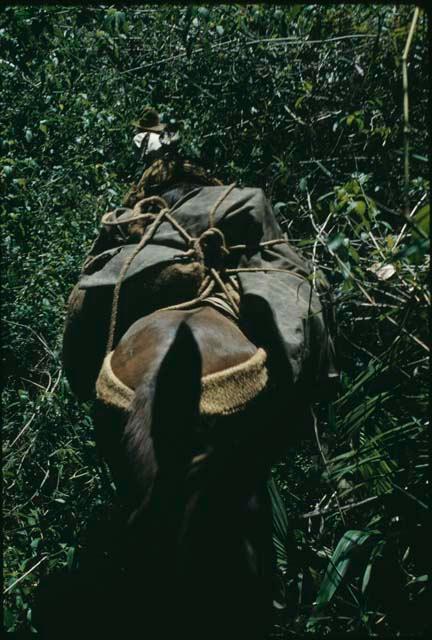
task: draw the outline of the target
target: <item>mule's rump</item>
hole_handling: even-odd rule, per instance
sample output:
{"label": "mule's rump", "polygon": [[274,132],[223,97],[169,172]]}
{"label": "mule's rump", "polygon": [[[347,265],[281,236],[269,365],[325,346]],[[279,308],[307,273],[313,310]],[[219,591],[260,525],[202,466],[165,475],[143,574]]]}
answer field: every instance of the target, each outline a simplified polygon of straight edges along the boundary
{"label": "mule's rump", "polygon": [[[205,324],[206,332],[213,333],[213,339],[219,331],[218,351],[208,349],[208,341],[204,353],[203,370],[213,370],[201,377],[200,413],[204,416],[226,415],[239,412],[263,390],[267,384],[266,353],[259,347],[252,356],[240,362],[235,363],[244,353],[226,352],[226,337],[236,333],[236,338],[243,337],[244,346],[248,343],[236,328],[213,309],[204,308],[188,314],[190,321],[194,315],[199,322],[190,322],[197,334],[201,335],[199,329]],[[154,346],[162,328],[167,324],[171,324],[171,318],[166,318],[166,313],[176,313],[161,311],[139,321],[133,325],[121,341],[116,350],[109,353],[105,358],[96,385],[97,400],[111,406],[128,412],[135,395],[135,389],[139,378],[145,375],[147,369],[153,365],[148,356],[156,357]],[[118,370],[119,376],[114,372],[112,362]],[[221,344],[225,344],[225,351],[221,353]],[[121,376],[127,379],[131,386],[125,383]],[[183,313],[177,313],[177,318],[184,317]],[[235,364],[227,365],[230,360]]]}

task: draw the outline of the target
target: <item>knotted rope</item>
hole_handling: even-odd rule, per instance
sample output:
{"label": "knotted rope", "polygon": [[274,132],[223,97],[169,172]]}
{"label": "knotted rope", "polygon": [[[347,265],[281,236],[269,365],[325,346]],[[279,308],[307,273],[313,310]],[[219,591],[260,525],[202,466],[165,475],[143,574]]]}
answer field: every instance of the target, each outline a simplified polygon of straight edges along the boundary
{"label": "knotted rope", "polygon": [[[192,237],[172,215],[178,205],[178,201],[170,208],[165,200],[159,196],[152,196],[139,200],[135,205],[132,211],[132,215],[123,219],[114,219],[114,211],[106,213],[101,219],[102,225],[118,226],[121,231],[121,225],[141,220],[150,224],[134,250],[124,262],[114,289],[106,353],[112,352],[117,321],[120,290],[126,274],[132,262],[138,254],[151,240],[161,224],[167,220],[186,242],[189,249],[185,252],[185,256],[194,255],[207,271],[195,298],[184,302],[165,307],[159,310],[178,310],[192,308],[206,300],[211,303],[210,295],[217,286],[222,292],[234,318],[238,319],[239,314],[238,291],[238,283],[232,274],[243,272],[277,272],[290,273],[306,281],[305,277],[294,271],[274,267],[238,268],[224,269],[222,259],[220,265],[220,270],[229,277],[230,283],[225,282],[216,266],[206,264],[206,256],[205,245],[210,237],[217,237],[220,243],[218,247],[220,254],[230,255],[231,251],[248,248],[245,244],[227,247],[225,237],[221,229],[215,226],[215,215],[219,206],[236,186],[235,181],[224,191],[214,205],[209,213],[209,227],[197,237]],[[283,238],[262,242],[258,245],[262,248],[289,242]],[[162,207],[158,214],[143,211],[144,205],[155,204]]]}
{"label": "knotted rope", "polygon": [[[222,231],[214,226],[214,216],[219,206],[237,184],[233,182],[216,202],[209,214],[209,227],[197,238],[190,235],[175,219],[171,214],[176,208],[176,203],[170,208],[165,200],[157,195],[142,199],[134,206],[131,216],[121,220],[112,220],[114,212],[109,212],[102,217],[102,224],[113,225],[121,225],[140,220],[151,223],[134,250],[124,263],[113,291],[113,299],[106,353],[110,353],[112,349],[117,321],[120,290],[126,274],[132,262],[138,254],[152,238],[163,221],[167,221],[175,228],[190,247],[188,254],[194,253],[199,261],[204,265],[205,257],[202,247],[203,240],[211,235],[218,235],[222,242],[221,247],[226,254],[230,253],[226,247],[225,238]],[[216,283],[220,286],[237,315],[239,308],[230,291],[214,268],[209,268],[210,275],[204,279],[196,298],[164,309],[182,309],[190,307],[201,301],[212,292]],[[143,212],[143,205],[156,204],[162,207],[158,214]]]}

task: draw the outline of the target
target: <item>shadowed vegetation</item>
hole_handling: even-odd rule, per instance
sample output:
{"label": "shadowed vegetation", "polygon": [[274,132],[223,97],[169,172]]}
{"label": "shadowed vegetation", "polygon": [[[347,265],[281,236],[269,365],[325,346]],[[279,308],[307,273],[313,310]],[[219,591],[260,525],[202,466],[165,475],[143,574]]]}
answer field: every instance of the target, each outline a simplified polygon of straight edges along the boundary
{"label": "shadowed vegetation", "polygon": [[71,564],[87,521],[102,518],[113,494],[110,478],[101,470],[95,451],[89,406],[76,402],[62,373],[60,354],[65,302],[97,230],[101,215],[120,202],[139,169],[131,151],[132,122],[147,103],[159,109],[165,121],[181,125],[183,150],[224,181],[263,188],[272,200],[279,221],[294,245],[322,269],[333,286],[341,376],[341,396],[329,406],[317,406],[317,437],[302,444],[274,469],[275,536],[280,567],[274,638],[296,637],[307,630],[378,635],[419,634],[426,628],[430,580],[427,574],[428,477],[427,392],[429,291],[428,287],[429,165],[427,14],[420,9],[408,53],[408,128],[404,134],[403,55],[415,11],[415,6],[333,5],[220,5],[216,6],[70,7],[9,6],[0,12],[1,74],[0,168],[2,199],[2,322],[5,629],[30,630],[32,592],[41,576]]}

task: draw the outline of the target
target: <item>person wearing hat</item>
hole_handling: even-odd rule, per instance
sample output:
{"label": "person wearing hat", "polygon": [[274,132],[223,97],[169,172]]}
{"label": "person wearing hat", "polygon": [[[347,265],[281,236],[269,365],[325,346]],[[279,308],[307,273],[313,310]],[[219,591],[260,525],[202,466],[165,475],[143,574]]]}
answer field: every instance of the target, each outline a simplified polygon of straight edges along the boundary
{"label": "person wearing hat", "polygon": [[178,150],[179,132],[170,130],[169,125],[161,122],[159,114],[154,108],[147,106],[143,111],[140,118],[131,123],[137,128],[133,141],[134,145],[139,151],[139,159],[140,165],[135,178],[138,181],[131,186],[123,201],[123,205],[127,207],[133,207],[136,202],[145,196],[152,195],[164,185],[177,182],[197,182],[204,185],[221,185],[220,181],[207,175],[206,171],[180,156]]}
{"label": "person wearing hat", "polygon": [[140,150],[140,160],[142,161],[146,158],[148,164],[151,159],[150,156],[155,154],[162,147],[161,134],[166,131],[167,126],[165,123],[161,123],[159,115],[156,110],[150,107],[146,107],[143,112],[140,118],[132,123],[137,129],[137,132],[133,139],[133,143]]}

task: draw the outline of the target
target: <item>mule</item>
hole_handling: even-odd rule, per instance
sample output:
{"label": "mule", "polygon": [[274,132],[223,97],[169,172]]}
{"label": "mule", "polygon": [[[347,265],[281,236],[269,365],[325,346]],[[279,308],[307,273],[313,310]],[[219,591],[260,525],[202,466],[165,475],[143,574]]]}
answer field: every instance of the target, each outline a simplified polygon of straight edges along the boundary
{"label": "mule", "polygon": [[226,415],[200,415],[201,381],[216,373],[235,370],[256,356],[258,349],[239,329],[233,321],[211,307],[204,306],[190,311],[158,311],[137,321],[120,340],[111,357],[112,372],[136,394],[128,413],[99,401],[95,416],[96,441],[110,468],[126,512],[124,535],[121,546],[127,551],[122,560],[128,579],[128,620],[134,633],[146,630],[154,638],[170,638],[173,634],[196,638],[264,638],[271,627],[274,566],[271,511],[266,486],[272,460],[266,445],[268,421],[276,419],[271,390],[265,387],[237,412]]}
{"label": "mule", "polygon": [[[70,580],[54,582],[39,597],[39,627],[46,637],[146,637],[156,640],[185,635],[190,638],[263,640],[272,627],[272,587],[275,565],[272,537],[271,507],[266,487],[272,465],[300,435],[309,404],[296,389],[287,394],[287,380],[280,380],[287,368],[277,333],[260,335],[260,327],[240,325],[218,310],[206,305],[191,310],[155,311],[135,320],[109,355],[111,371],[134,396],[127,410],[99,400],[95,403],[94,420],[97,446],[111,471],[122,507],[111,550],[116,557],[114,570],[95,567],[92,561]],[[222,372],[234,370],[258,356],[258,343],[266,347],[271,374],[268,383],[234,411],[203,411],[203,381]],[[202,185],[191,179],[157,189],[170,207],[188,192]],[[271,313],[262,301],[255,300],[257,314]],[[254,379],[254,372],[242,379],[247,387]],[[57,616],[54,612],[53,593],[58,603]]]}

